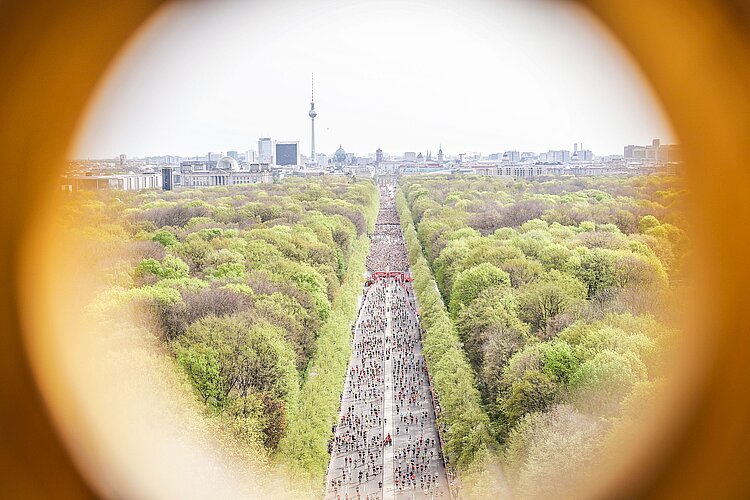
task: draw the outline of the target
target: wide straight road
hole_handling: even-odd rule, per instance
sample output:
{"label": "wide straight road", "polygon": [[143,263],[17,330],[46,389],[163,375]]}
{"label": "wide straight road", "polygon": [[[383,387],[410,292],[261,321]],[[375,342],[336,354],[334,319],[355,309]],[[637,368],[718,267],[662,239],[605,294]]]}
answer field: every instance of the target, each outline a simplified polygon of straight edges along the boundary
{"label": "wide straight road", "polygon": [[326,483],[326,499],[378,499],[449,498],[448,488],[435,421],[435,416],[421,342],[420,331],[411,284],[403,279],[409,272],[408,258],[394,203],[392,186],[381,189],[381,206],[367,262],[368,284],[364,289],[362,304],[354,329],[353,348],[341,401],[339,420],[330,445],[331,457]]}

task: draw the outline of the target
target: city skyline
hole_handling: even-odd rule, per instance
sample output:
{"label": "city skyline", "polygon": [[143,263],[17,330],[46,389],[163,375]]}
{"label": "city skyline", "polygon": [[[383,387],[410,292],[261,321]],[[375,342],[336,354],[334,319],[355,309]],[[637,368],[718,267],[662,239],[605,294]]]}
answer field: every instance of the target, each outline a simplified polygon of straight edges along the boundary
{"label": "city skyline", "polygon": [[[363,1],[346,8],[320,0],[285,13],[286,3],[253,7],[231,2],[178,4],[166,8],[145,29],[113,69],[92,105],[71,154],[76,158],[113,158],[122,153],[134,157],[169,155],[192,157],[210,151],[249,150],[260,136],[282,141],[300,141],[300,151],[311,152],[310,73],[315,72],[316,151],[333,152],[341,143],[348,152],[371,154],[379,146],[392,155],[442,146],[447,154],[570,149],[577,141],[601,156],[621,154],[624,145],[649,143],[654,136],[675,143],[657,103],[625,53],[578,7],[541,2],[531,6],[514,2],[486,3],[476,0],[457,13],[449,2],[412,2],[400,3]],[[294,25],[293,37],[276,37],[273,22],[284,16]],[[212,37],[191,38],[197,23],[213,33]],[[228,29],[228,18],[247,20],[246,29]]]}
{"label": "city skyline", "polygon": [[[428,152],[432,152],[432,160],[437,160],[437,150],[442,150],[446,159],[459,157],[461,155],[470,155],[477,154],[484,158],[491,155],[503,154],[507,152],[530,153],[537,155],[542,155],[555,151],[565,151],[574,152],[576,145],[580,151],[587,150],[591,151],[585,142],[579,142],[559,149],[546,148],[539,151],[529,151],[516,148],[502,148],[485,151],[473,151],[459,149],[455,151],[445,151],[440,143],[435,143],[437,147],[413,148],[403,151],[394,151],[378,146],[371,150],[364,151],[351,151],[341,144],[335,147],[343,146],[347,153],[362,158],[375,158],[378,150],[381,150],[386,159],[396,159],[403,158],[406,153],[422,154],[426,156]],[[207,154],[222,156],[228,156],[229,152],[243,154],[249,151],[254,152],[261,163],[269,160],[261,160],[257,146],[249,148],[235,147],[231,149],[223,150],[214,149],[193,154],[179,155],[168,152],[159,152],[142,155],[131,155],[125,152],[106,157],[70,158],[75,161],[95,161],[118,160],[120,155],[124,155],[128,159],[140,159],[167,157],[171,157],[187,159],[196,158],[207,158]],[[631,142],[624,142],[618,152],[603,152],[592,151],[595,157],[623,156],[623,149],[629,146],[648,146],[653,141],[643,145],[638,145]],[[258,138],[262,139],[271,139],[271,144],[278,143],[300,142],[301,145],[305,141],[297,141],[277,140],[273,138]],[[336,151],[316,151],[317,155],[324,155],[331,159]],[[302,157],[309,158],[306,154],[300,151]]]}

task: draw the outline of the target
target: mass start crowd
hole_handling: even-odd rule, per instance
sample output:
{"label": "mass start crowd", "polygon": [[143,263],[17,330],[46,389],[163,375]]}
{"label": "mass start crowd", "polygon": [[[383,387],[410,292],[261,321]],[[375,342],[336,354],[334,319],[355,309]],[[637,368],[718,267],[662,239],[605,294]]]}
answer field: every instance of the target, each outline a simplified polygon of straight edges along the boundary
{"label": "mass start crowd", "polygon": [[[353,330],[353,349],[341,400],[339,419],[329,445],[331,457],[326,483],[326,498],[340,500],[372,500],[406,498],[449,498],[449,493],[436,425],[426,365],[422,353],[420,330],[411,283],[394,277],[368,279],[358,317]],[[408,258],[395,207],[392,186],[381,189],[381,207],[371,239],[371,249],[366,261],[369,278],[381,271],[409,272]]]}

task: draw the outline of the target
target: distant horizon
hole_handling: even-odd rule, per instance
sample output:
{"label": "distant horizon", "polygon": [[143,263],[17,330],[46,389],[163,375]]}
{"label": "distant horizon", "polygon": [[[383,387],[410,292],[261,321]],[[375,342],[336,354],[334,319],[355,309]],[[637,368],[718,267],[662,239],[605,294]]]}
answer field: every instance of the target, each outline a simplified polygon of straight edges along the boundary
{"label": "distant horizon", "polygon": [[[128,159],[141,159],[170,156],[182,158],[193,158],[204,157],[209,153],[214,154],[223,153],[225,157],[227,152],[232,151],[239,153],[244,154],[248,151],[255,151],[257,154],[257,148],[241,149],[213,150],[198,154],[173,154],[169,153],[136,155],[131,155],[126,152],[122,152],[111,156],[105,156],[93,158],[71,158],[71,161],[92,161],[117,160],[121,154],[125,154]],[[467,150],[459,153],[451,153],[443,150],[443,154],[447,156],[457,156],[461,154],[472,154],[476,153],[485,156],[495,154],[503,154],[507,151],[516,151],[520,153],[533,153],[538,155],[546,153],[550,151],[558,151],[563,150],[573,152],[574,148],[550,148],[540,151],[527,150],[515,148],[515,149],[492,150],[492,152],[487,153],[480,151],[471,151]],[[594,156],[600,157],[611,156],[622,156],[624,151],[620,151],[615,153],[600,153],[587,147],[585,143],[578,143],[579,150],[591,150]],[[402,156],[407,152],[421,153],[426,156],[428,149],[417,150],[417,149],[406,150],[400,153],[393,153],[381,147],[385,156],[398,157]],[[363,154],[356,151],[349,151],[342,143],[341,147],[347,152],[359,157],[366,157],[369,155],[374,155],[378,147]],[[641,146],[650,146],[651,142],[643,144],[638,144],[632,142],[623,144],[622,148],[632,145]],[[437,149],[429,149],[432,155],[432,159],[436,159],[439,148]],[[331,157],[334,152],[329,152],[316,151],[316,154],[322,154]],[[667,145],[678,144],[673,142],[666,143],[662,141],[662,145]],[[301,152],[301,156],[310,157],[304,153]],[[657,136],[652,139],[662,139]]]}
{"label": "distant horizon", "polygon": [[340,143],[348,152],[371,152],[387,143],[391,155],[431,148],[435,154],[440,143],[451,154],[482,152],[571,150],[575,142],[602,156],[617,154],[627,144],[649,144],[654,137],[674,144],[674,135],[657,99],[632,60],[611,34],[582,6],[566,2],[507,0],[464,0],[457,9],[455,0],[362,0],[344,4],[330,0],[255,2],[217,0],[210,2],[176,2],[166,5],[149,21],[112,66],[89,107],[70,155],[80,159],[126,154],[130,157],[156,156],[152,151],[172,151],[174,156],[191,157],[213,151],[256,149],[259,136],[299,141],[301,154],[311,155],[310,123],[311,73],[314,77],[316,151],[335,151]]}

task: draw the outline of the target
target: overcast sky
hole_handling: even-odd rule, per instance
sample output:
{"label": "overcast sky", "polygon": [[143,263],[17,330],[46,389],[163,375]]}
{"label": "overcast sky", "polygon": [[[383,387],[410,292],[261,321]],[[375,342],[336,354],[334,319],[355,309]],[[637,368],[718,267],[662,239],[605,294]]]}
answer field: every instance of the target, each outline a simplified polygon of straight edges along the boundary
{"label": "overcast sky", "polygon": [[173,2],[152,19],[118,59],[93,101],[71,156],[78,158],[111,158],[123,152],[130,157],[166,154],[189,156],[232,150],[256,149],[260,135],[279,140],[300,140],[302,154],[310,153],[310,73],[315,71],[316,151],[331,154],[340,144],[348,151],[366,156],[380,146],[386,153],[399,155],[406,151],[436,151],[441,143],[446,154],[514,150],[542,152],[551,149],[572,149],[575,141],[598,154],[621,154],[624,144],[645,144],[658,137],[668,142],[674,140],[657,102],[628,55],[588,13],[570,2],[533,0],[354,0],[195,1]]}

